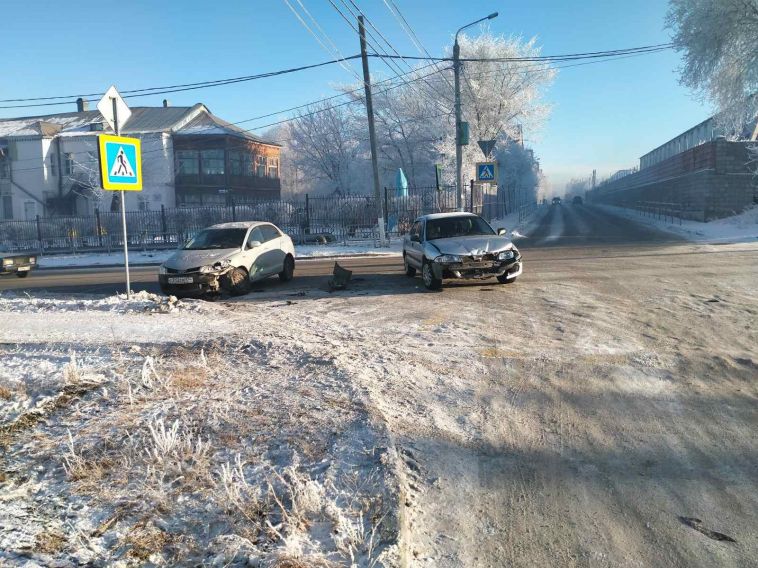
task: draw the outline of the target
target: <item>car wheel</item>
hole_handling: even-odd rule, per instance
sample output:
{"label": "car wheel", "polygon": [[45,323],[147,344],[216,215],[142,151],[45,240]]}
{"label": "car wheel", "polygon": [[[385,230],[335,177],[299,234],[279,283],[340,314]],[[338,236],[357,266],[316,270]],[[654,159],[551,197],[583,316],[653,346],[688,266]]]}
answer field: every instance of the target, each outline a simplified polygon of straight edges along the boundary
{"label": "car wheel", "polygon": [[432,265],[428,262],[424,262],[422,269],[422,279],[426,288],[430,290],[439,290],[442,286],[442,280],[435,277],[432,269]]}
{"label": "car wheel", "polygon": [[416,273],[416,268],[411,266],[408,261],[407,255],[403,255],[404,267],[405,274],[409,277],[414,277]]}
{"label": "car wheel", "polygon": [[28,276],[29,272],[25,271],[23,272],[18,272],[16,273],[17,277],[22,278],[24,278]]}
{"label": "car wheel", "polygon": [[291,255],[287,255],[284,260],[283,269],[278,275],[281,281],[286,282],[292,280],[294,274],[295,264],[293,257]]}
{"label": "car wheel", "polygon": [[507,273],[497,277],[498,282],[502,284],[509,284],[514,283],[517,279],[517,277],[512,278],[508,279],[507,277]]}
{"label": "car wheel", "polygon": [[238,267],[232,269],[222,277],[222,286],[231,294],[235,296],[243,295],[249,292],[251,288],[248,272],[243,268]]}

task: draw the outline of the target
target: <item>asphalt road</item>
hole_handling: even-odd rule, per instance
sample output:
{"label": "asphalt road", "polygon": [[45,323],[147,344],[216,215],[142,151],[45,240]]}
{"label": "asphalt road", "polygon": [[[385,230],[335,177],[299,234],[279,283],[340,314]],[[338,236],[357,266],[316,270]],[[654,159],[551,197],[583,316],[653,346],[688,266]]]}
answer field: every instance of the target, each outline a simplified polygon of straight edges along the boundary
{"label": "asphalt road", "polygon": [[[529,280],[534,270],[547,269],[556,261],[562,262],[613,255],[617,256],[638,255],[642,249],[652,249],[682,241],[676,237],[610,214],[591,206],[551,206],[525,237],[517,240],[517,244],[525,253],[525,273],[521,280]],[[111,294],[124,291],[123,268],[92,267],[88,268],[37,270],[25,279],[9,277],[0,278],[0,290],[41,291],[52,293]],[[383,288],[394,283],[414,289],[421,283],[417,279],[412,286],[402,275],[402,263],[398,257],[363,257],[338,259],[341,265],[353,271],[357,282],[381,283]],[[315,288],[324,289],[334,266],[334,259],[307,259],[298,262],[294,281],[284,284],[275,277],[254,285],[254,293],[271,293]],[[131,268],[132,289],[160,293],[157,281],[157,266]],[[565,248],[574,249],[570,253]]]}

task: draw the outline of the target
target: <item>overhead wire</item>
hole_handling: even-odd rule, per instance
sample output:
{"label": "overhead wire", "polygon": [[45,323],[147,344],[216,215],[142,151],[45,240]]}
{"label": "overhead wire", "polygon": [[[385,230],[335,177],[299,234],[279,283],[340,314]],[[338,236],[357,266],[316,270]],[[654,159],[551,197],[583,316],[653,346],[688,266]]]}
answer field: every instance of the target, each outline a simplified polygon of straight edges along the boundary
{"label": "overhead wire", "polygon": [[[574,63],[546,68],[542,65],[528,66],[520,70],[536,73],[595,64],[641,56],[646,53],[636,53],[603,59],[596,59],[579,63]],[[301,117],[309,116],[351,104],[356,104],[356,100],[350,100],[332,106],[314,110],[308,113],[263,125],[259,125],[249,129],[240,129],[241,131],[251,133],[255,131],[296,120]],[[302,108],[345,95],[340,94],[292,108]],[[275,115],[288,111],[285,110],[258,117],[228,124],[235,125],[242,122],[247,122],[257,119]],[[503,70],[496,69],[469,75],[475,77],[498,73]],[[38,166],[32,168],[14,169],[15,172],[41,170],[46,166]],[[398,83],[378,92],[378,94],[403,86],[403,83]],[[434,71],[423,76],[427,77],[445,71],[450,71],[450,66],[442,69]],[[207,129],[200,129],[196,132],[201,132],[217,128],[220,126],[215,124]],[[165,151],[163,149],[143,151],[144,154]],[[88,154],[90,151],[80,151],[73,154]],[[453,113],[444,113],[437,116],[449,116]],[[389,82],[395,79],[394,77],[381,82]],[[415,78],[410,81],[422,80],[420,78]],[[433,63],[429,63],[426,67],[430,67]]]}

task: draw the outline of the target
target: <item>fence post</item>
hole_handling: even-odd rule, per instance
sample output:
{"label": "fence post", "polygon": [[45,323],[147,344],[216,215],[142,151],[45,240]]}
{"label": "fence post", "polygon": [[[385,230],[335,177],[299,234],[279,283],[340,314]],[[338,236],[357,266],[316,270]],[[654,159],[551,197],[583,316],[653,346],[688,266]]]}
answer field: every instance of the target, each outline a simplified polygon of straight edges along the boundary
{"label": "fence post", "polygon": [[164,244],[167,242],[167,226],[165,208],[164,204],[161,204],[161,224],[163,240]]}
{"label": "fence post", "polygon": [[40,251],[44,251],[44,245],[42,239],[42,235],[40,217],[39,215],[36,215],[36,224],[38,240],[40,244]]}
{"label": "fence post", "polygon": [[309,196],[306,192],[305,198],[306,220],[306,227],[305,232],[306,234],[310,234],[310,213]]}
{"label": "fence post", "polygon": [[389,233],[389,220],[388,197],[388,189],[385,185],[384,190],[384,212],[385,224],[386,232]]}
{"label": "fence post", "polygon": [[236,206],[233,196],[231,199],[232,219],[233,222],[236,222]]}
{"label": "fence post", "polygon": [[470,181],[470,212],[474,214],[474,181],[472,178]]}
{"label": "fence post", "polygon": [[97,206],[94,210],[96,219],[96,228],[98,239],[98,246],[102,248],[102,229],[99,208]]}

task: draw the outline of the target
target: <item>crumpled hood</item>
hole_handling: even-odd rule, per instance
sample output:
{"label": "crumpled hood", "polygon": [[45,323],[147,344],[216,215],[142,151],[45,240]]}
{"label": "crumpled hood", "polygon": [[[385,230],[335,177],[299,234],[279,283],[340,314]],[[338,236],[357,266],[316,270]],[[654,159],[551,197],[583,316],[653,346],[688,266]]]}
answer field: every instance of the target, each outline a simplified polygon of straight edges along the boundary
{"label": "crumpled hood", "polygon": [[448,254],[465,256],[472,255],[478,255],[493,252],[500,252],[512,248],[512,243],[510,239],[504,236],[471,236],[437,239],[427,242],[430,246],[438,248],[441,254]]}
{"label": "crumpled hood", "polygon": [[172,269],[184,271],[191,268],[195,268],[207,265],[211,265],[228,257],[239,252],[239,248],[231,249],[217,249],[195,250],[179,250],[176,252],[164,262],[164,266]]}

